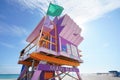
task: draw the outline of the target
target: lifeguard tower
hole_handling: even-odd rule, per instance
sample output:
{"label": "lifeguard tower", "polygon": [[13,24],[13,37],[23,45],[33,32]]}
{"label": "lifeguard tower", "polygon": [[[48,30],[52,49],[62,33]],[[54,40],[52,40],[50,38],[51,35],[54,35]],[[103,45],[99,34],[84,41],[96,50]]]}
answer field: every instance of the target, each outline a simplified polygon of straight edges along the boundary
{"label": "lifeguard tower", "polygon": [[[55,17],[52,21],[48,16],[43,17],[42,19],[37,26],[33,31],[28,37],[26,41],[30,43],[21,51],[18,63],[23,65],[22,66],[21,72],[18,78],[18,80],[62,80],[67,75],[70,77],[74,78],[74,80],[81,80],[80,75],[79,69],[77,67],[83,62],[80,57],[81,57],[80,52],[82,52],[78,49],[78,45],[82,42],[83,38],[80,34],[81,33],[81,29],[66,13],[64,16],[57,18],[59,17]],[[76,73],[77,77],[75,77],[70,74],[68,74],[72,72]]]}

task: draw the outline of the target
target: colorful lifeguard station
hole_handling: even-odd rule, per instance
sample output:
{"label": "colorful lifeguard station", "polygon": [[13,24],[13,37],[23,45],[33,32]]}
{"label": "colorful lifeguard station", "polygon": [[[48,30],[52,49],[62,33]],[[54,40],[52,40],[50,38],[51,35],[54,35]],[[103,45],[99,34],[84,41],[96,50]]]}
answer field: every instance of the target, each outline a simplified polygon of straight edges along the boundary
{"label": "colorful lifeguard station", "polygon": [[[37,26],[33,31],[28,37],[26,41],[30,43],[21,51],[18,63],[21,64],[22,64],[22,68],[20,74],[18,78],[18,80],[62,80],[67,75],[70,77],[74,78],[76,80],[81,80],[80,75],[79,69],[77,67],[83,62],[80,57],[81,57],[80,50],[78,49],[78,45],[82,42],[83,38],[80,34],[81,33],[81,29],[66,13],[64,16],[60,17],[56,17],[52,20],[47,16],[43,17],[42,19]],[[76,73],[77,77],[75,77],[70,74],[68,74],[72,72]]]}

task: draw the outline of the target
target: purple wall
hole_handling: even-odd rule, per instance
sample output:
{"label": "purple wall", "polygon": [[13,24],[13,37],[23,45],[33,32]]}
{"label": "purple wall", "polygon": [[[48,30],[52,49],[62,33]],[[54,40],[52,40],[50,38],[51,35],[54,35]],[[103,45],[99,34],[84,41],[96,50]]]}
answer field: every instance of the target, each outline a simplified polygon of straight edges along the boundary
{"label": "purple wall", "polygon": [[[61,26],[61,23],[62,23],[64,16],[63,17],[56,21],[56,25],[57,25],[57,33],[59,34],[57,36],[58,36],[58,43],[59,45],[58,45],[58,52],[60,52],[60,48],[61,50],[67,53],[67,44],[69,44],[69,45],[74,45],[75,46],[73,43],[69,42],[69,41],[61,37],[59,35],[62,30],[64,28],[64,26]],[[69,53],[67,54],[68,55],[68,57],[75,58],[72,54],[69,54]],[[66,48],[66,50],[64,50],[63,48]],[[76,46],[76,48],[78,47]],[[60,45],[62,45],[60,46]],[[78,53],[78,51],[77,52]],[[62,55],[62,53],[61,54]],[[60,39],[59,39],[60,38]],[[60,40],[61,40],[61,41]],[[61,43],[61,44],[60,44]],[[60,47],[61,47],[61,48]],[[60,54],[60,53],[59,53]],[[73,54],[74,54],[74,53]]]}
{"label": "purple wall", "polygon": [[[60,32],[63,30],[64,26],[61,26],[61,24],[65,16],[64,16],[59,19],[56,17],[54,20],[55,25],[56,23],[57,29],[57,36],[58,50],[58,55],[61,54],[62,55],[63,54],[64,57],[64,54],[62,53],[60,52],[62,51],[66,52],[66,55],[69,55],[67,56],[74,59],[77,58],[73,55],[74,53],[73,54],[71,53],[72,54],[67,53],[67,48],[67,44],[72,45],[73,45],[77,48],[78,47],[69,41],[59,36]],[[50,34],[54,36],[55,36],[54,31],[55,30],[51,31],[51,33]],[[55,50],[55,46],[53,44],[52,46],[52,50]],[[54,38],[52,41],[54,42]],[[59,38],[60,38],[60,39],[59,40]],[[61,40],[61,41],[60,42],[60,40]],[[61,44],[60,45],[60,43],[61,43]],[[78,52],[77,51],[77,53],[78,53]]]}
{"label": "purple wall", "polygon": [[[65,16],[61,17],[59,20],[53,22],[55,22],[57,26],[57,32],[58,36],[57,34],[58,38],[58,45],[59,43],[59,38],[60,36],[59,35],[62,30],[64,27],[65,26],[60,26],[62,22],[62,21]],[[66,43],[70,44],[74,45],[74,44],[68,41],[63,38],[61,38],[62,45],[63,44],[68,44]],[[60,47],[59,49],[58,51],[60,51]],[[59,47],[61,46],[57,46]],[[55,20],[56,20],[56,19],[55,18]],[[76,45],[76,47],[77,47],[77,46]]]}

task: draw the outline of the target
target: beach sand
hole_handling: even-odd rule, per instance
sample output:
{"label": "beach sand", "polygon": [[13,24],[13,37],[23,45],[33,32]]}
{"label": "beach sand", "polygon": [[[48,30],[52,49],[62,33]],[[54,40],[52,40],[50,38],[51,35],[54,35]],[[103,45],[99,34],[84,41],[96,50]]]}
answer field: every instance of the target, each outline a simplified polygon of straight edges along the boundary
{"label": "beach sand", "polygon": [[120,77],[113,77],[112,75],[106,74],[98,74],[100,75],[94,74],[81,74],[82,80],[120,80]]}
{"label": "beach sand", "polygon": [[[104,74],[98,74],[100,75],[94,74],[81,74],[81,76],[82,80],[120,80],[120,77],[113,77],[112,75]],[[61,80],[76,80],[68,76],[67,76]],[[0,79],[1,80],[18,80],[16,79]],[[57,78],[57,80],[58,80],[58,79]]]}
{"label": "beach sand", "polygon": [[[120,80],[120,77],[113,77],[112,75],[106,74],[98,74],[100,75],[94,74],[81,74],[81,76],[82,80]],[[72,78],[67,76],[68,77],[66,77],[62,80],[76,80]]]}

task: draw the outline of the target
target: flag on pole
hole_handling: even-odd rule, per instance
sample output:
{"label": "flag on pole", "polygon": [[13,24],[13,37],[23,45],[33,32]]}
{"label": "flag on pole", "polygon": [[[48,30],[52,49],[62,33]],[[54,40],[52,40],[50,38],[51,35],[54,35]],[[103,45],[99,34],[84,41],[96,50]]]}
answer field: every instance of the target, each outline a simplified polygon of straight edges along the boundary
{"label": "flag on pole", "polygon": [[50,3],[49,6],[48,10],[47,11],[47,15],[53,16],[57,16],[61,15],[62,12],[64,8],[58,5]]}

